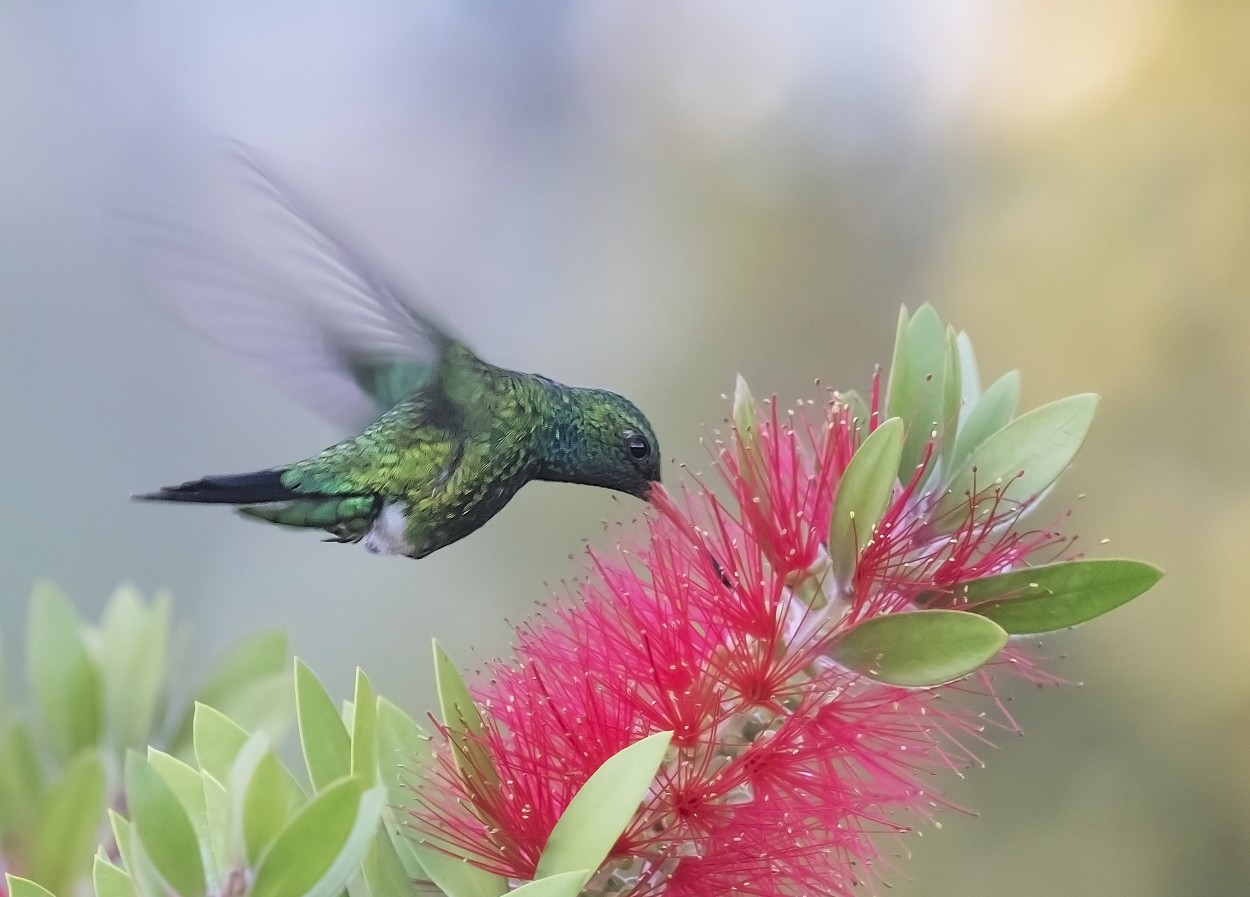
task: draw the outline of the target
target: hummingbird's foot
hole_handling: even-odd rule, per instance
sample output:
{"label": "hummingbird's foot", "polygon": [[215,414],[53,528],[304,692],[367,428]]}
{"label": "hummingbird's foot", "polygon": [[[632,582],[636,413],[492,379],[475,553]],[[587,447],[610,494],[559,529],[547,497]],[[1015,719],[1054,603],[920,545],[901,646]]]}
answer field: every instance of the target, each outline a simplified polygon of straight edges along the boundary
{"label": "hummingbird's foot", "polygon": [[321,540],[324,542],[342,544],[353,544],[362,540],[365,530],[359,530],[351,529],[343,525],[338,525],[332,528],[326,528],[331,535]]}
{"label": "hummingbird's foot", "polygon": [[329,543],[348,544],[353,544],[361,542],[375,522],[383,506],[383,499],[379,496],[373,496],[368,512],[362,515],[339,521],[330,526],[325,527],[325,531],[332,535],[322,540]]}

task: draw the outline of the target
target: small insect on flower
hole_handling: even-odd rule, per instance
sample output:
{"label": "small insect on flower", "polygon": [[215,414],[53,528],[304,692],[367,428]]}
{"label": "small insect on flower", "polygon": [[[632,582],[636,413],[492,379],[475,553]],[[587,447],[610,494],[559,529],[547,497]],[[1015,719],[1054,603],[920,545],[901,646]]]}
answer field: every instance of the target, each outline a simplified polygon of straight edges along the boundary
{"label": "small insect on flower", "polygon": [[[480,726],[447,721],[419,784],[411,822],[420,842],[517,885],[571,869],[586,869],[573,894],[683,897],[849,895],[860,883],[880,878],[878,836],[902,833],[942,805],[926,774],[975,760],[967,744],[984,739],[985,718],[963,698],[971,691],[993,699],[992,671],[1043,677],[1009,643],[1009,637],[1074,626],[1128,601],[1157,582],[1160,572],[1136,561],[1079,559],[1071,541],[1048,527],[1029,528],[1025,518],[1074,457],[1093,417],[1094,396],[1076,396],[1015,417],[1014,374],[981,392],[967,338],[947,333],[930,307],[903,318],[889,385],[875,377],[867,400],[841,393],[781,416],[772,402],[762,414],[741,382],[735,398],[732,434],[714,460],[730,496],[724,500],[697,482],[673,494],[656,487],[645,532],[612,553],[591,552],[589,574],[571,594],[518,629],[515,658],[494,663],[473,690]],[[602,787],[595,774],[658,733],[669,733],[666,751],[644,770],[646,784],[597,849],[569,859],[568,827],[594,828],[578,794]],[[937,358],[942,364],[926,369],[915,360]]]}

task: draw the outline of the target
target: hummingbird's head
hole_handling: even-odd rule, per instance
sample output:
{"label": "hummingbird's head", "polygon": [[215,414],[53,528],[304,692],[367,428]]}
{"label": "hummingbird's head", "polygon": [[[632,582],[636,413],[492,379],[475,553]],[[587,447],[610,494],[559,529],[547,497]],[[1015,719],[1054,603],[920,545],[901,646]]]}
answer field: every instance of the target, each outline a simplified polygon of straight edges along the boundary
{"label": "hummingbird's head", "polygon": [[653,486],[661,480],[661,461],[658,441],[648,419],[633,403],[618,394],[603,390],[565,387],[556,403],[557,408],[550,448],[539,475],[540,479],[595,485],[632,495],[643,500],[649,500]]}

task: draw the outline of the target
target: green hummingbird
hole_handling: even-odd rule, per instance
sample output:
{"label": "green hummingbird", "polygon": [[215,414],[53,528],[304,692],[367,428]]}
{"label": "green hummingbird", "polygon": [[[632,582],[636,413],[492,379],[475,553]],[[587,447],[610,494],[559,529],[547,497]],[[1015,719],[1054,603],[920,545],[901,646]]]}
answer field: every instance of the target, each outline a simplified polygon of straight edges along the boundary
{"label": "green hummingbird", "polygon": [[127,216],[137,258],[150,284],[186,322],[215,340],[264,363],[293,392],[331,420],[357,432],[305,460],[248,473],[208,476],[133,497],[140,500],[235,505],[242,514],[278,525],[326,530],[330,541],[362,544],[369,552],[421,558],[476,531],[532,479],[599,486],[648,500],[661,478],[659,446],[650,422],[632,402],[611,391],[568,386],[543,376],[507,370],[485,361],[402,298],[402,293],[321,222],[304,201],[246,149],[232,150],[249,196],[260,201],[256,223],[269,227],[278,244],[262,260],[197,228],[170,218]]}

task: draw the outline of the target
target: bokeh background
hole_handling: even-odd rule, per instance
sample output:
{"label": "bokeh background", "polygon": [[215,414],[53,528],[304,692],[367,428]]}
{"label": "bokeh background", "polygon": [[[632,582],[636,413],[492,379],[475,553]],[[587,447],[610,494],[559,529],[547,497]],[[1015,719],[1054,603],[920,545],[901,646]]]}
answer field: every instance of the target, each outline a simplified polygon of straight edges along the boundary
{"label": "bokeh background", "polygon": [[278,625],[339,696],[359,663],[382,691],[417,714],[432,706],[428,644],[433,635],[467,663],[507,651],[508,625],[578,570],[584,539],[604,545],[640,508],[595,490],[533,485],[476,536],[419,563],[375,557],[210,510],[134,506],[127,494],[203,473],[250,469],[306,455],[340,436],[236,360],[180,329],[124,284],[98,250],[100,210],[154,201],[186,187],[196,160],[224,134],[258,145],[490,360],[627,393],[652,415],[668,458],[704,467],[703,427],[721,421],[736,372],[787,402],[813,395],[813,381],[858,388],[889,354],[898,306],[928,301],[972,336],[987,375],[1022,368],[1027,406],[1086,389],[1104,395],[1092,436],[1055,500],[1092,552],[1150,558],[1170,571],[1165,583],[1134,605],[1051,642],[1055,671],[1083,687],[1016,691],[1011,707],[1027,734],[982,753],[988,767],[945,788],[980,818],[954,813],[899,844],[895,895],[1238,895],[1250,893],[1250,612],[1245,579],[1250,532],[1250,5],[1152,0],[828,3],[650,2],[189,3],[5,0],[0,19],[0,623],[13,646],[35,578],[57,578],[93,616],[117,581],[172,590],[190,635],[184,663],[192,674],[243,633]]}

